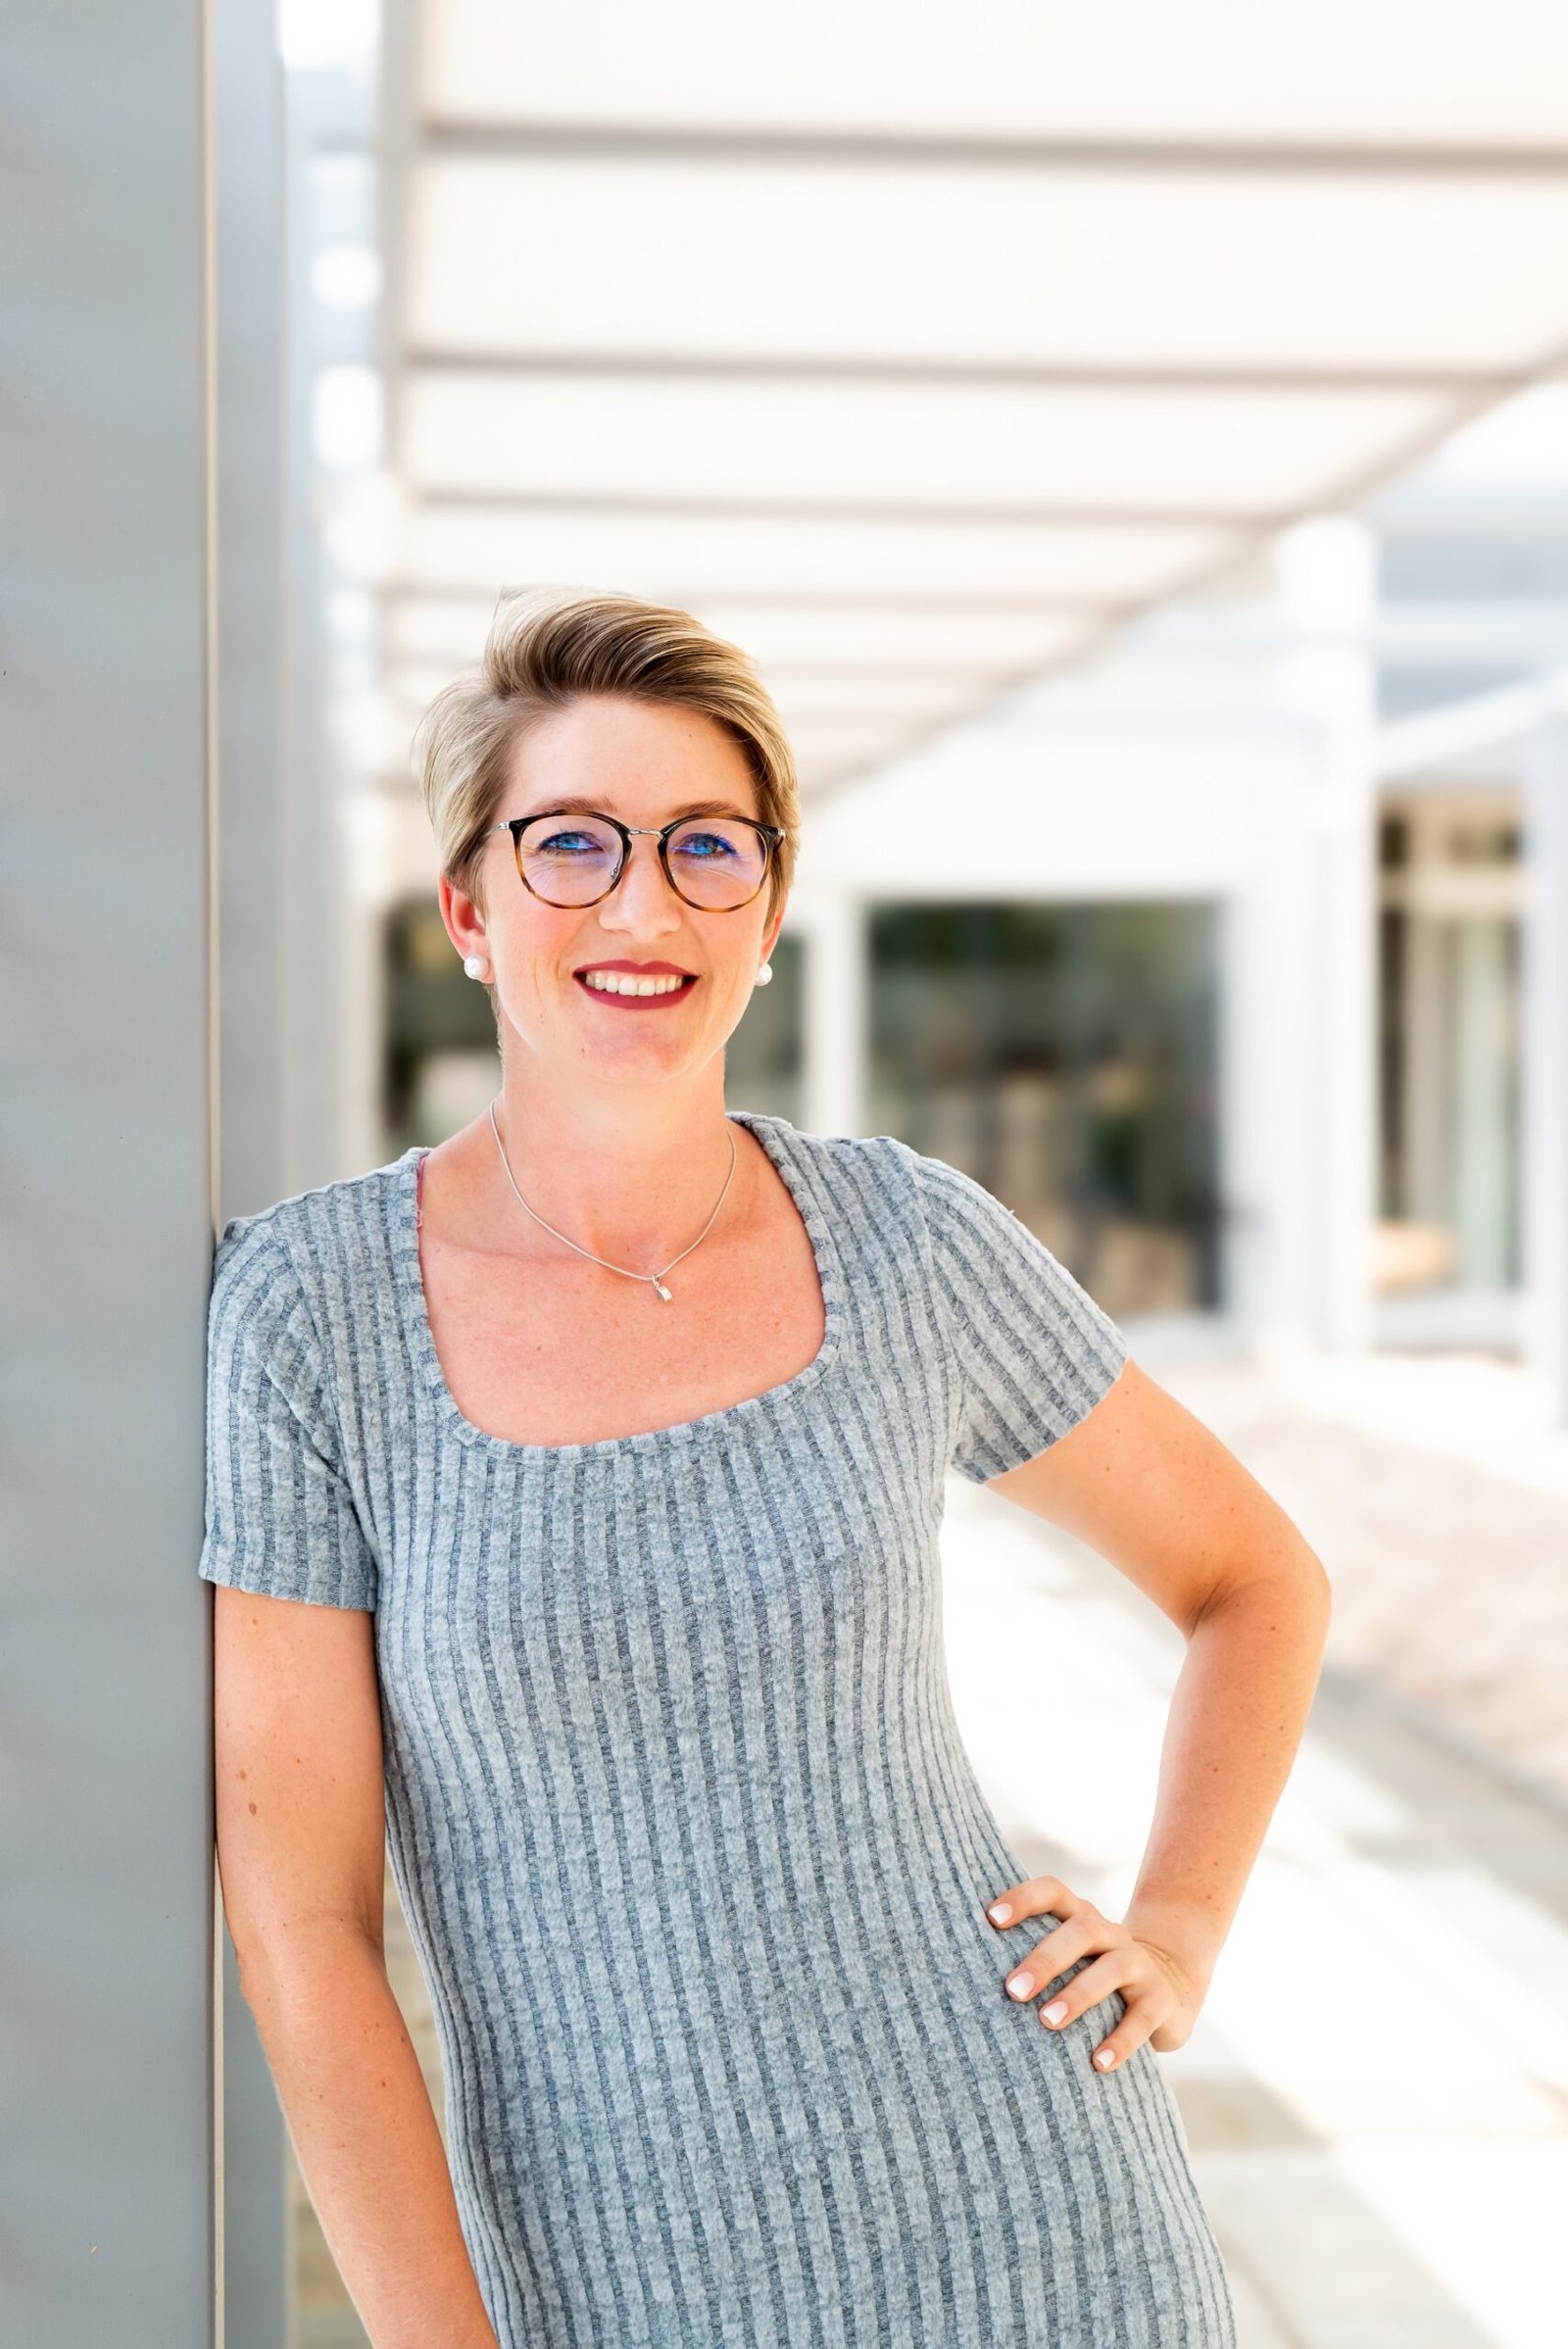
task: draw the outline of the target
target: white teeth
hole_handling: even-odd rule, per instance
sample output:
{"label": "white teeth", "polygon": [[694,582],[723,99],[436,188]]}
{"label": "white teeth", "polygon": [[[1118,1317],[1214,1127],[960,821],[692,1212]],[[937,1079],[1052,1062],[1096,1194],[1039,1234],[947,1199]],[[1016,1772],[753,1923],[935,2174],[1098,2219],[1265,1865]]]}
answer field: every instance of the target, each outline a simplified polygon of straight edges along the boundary
{"label": "white teeth", "polygon": [[664,975],[639,979],[635,974],[598,971],[584,973],[586,984],[597,991],[643,996],[675,992],[685,984],[684,979],[677,975]]}

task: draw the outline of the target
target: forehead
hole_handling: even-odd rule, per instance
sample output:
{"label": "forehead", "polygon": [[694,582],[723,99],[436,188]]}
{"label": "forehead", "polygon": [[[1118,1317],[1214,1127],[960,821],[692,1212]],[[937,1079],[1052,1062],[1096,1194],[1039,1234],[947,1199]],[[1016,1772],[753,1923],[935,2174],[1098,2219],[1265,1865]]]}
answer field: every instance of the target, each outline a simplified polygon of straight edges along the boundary
{"label": "forehead", "polygon": [[755,817],[759,812],[752,770],[742,746],[715,720],[687,708],[608,696],[582,698],[539,721],[514,748],[504,811],[513,817],[549,807],[591,806],[628,821],[667,821],[682,813],[723,806]]}

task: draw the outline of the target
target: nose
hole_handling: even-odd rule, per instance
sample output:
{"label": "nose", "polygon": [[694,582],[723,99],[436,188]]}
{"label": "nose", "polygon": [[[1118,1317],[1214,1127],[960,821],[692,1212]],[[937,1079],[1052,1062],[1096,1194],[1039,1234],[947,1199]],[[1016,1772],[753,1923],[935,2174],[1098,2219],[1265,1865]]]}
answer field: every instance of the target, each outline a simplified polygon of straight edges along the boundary
{"label": "nose", "polygon": [[598,909],[604,928],[645,937],[665,936],[680,928],[682,919],[679,901],[660,862],[657,840],[636,834],[616,885]]}

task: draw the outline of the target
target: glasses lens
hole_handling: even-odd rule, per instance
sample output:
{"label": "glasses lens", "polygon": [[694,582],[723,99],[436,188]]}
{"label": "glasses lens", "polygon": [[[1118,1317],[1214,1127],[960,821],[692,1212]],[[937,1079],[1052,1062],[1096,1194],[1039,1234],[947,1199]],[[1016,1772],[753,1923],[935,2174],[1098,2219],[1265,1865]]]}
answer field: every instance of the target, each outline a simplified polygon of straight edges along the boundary
{"label": "glasses lens", "polygon": [[588,905],[600,897],[609,887],[622,849],[620,839],[609,826],[592,817],[573,814],[543,818],[523,831],[519,862],[528,885],[542,900],[562,905]]}
{"label": "glasses lens", "polygon": [[669,869],[682,896],[696,906],[716,909],[738,906],[756,895],[765,872],[767,842],[748,824],[732,822],[718,815],[692,819],[671,834],[668,846]]}

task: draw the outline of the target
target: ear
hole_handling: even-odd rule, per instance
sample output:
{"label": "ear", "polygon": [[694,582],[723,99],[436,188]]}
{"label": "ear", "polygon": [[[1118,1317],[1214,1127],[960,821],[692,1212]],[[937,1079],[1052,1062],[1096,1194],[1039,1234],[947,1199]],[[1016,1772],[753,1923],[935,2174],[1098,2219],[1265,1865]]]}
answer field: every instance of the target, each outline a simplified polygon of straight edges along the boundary
{"label": "ear", "polygon": [[761,942],[761,959],[768,959],[778,940],[783,924],[787,904],[787,898],[782,900],[764,930]]}
{"label": "ear", "polygon": [[455,887],[443,870],[437,882],[438,902],[444,924],[461,960],[473,954],[489,954],[484,915],[472,898]]}

